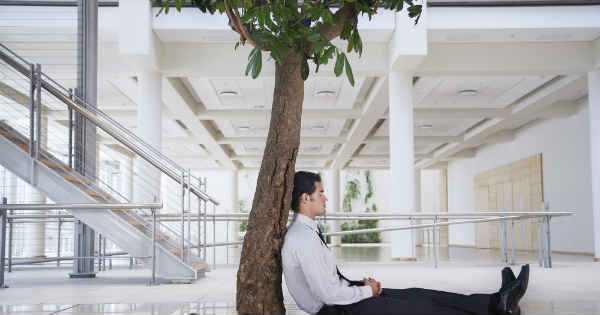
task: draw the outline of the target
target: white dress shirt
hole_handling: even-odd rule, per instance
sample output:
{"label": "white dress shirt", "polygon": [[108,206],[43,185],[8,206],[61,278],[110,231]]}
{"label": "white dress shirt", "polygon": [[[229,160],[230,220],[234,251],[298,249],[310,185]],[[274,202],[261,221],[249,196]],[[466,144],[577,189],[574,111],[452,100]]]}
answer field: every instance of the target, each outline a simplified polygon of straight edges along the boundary
{"label": "white dress shirt", "polygon": [[372,296],[372,290],[370,286],[354,286],[350,287],[348,282],[339,278],[337,273],[335,256],[330,249],[323,244],[317,233],[317,223],[308,217],[301,214],[296,214],[294,219],[287,231],[282,249],[282,256],[283,272],[288,290],[296,302],[299,308],[311,314],[316,314],[325,305],[345,305],[355,303]]}

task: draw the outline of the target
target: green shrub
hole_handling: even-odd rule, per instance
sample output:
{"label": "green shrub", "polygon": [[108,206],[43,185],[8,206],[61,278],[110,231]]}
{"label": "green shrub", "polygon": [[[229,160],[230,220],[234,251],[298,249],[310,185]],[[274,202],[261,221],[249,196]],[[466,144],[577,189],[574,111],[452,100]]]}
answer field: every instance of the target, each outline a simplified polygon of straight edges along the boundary
{"label": "green shrub", "polygon": [[[378,232],[373,232],[369,233],[365,233],[348,235],[344,235],[342,238],[342,243],[380,243],[381,241],[380,236]],[[377,220],[360,220],[352,222],[351,224],[346,222],[341,225],[341,231],[347,231],[363,229],[368,229],[377,228],[378,222]]]}

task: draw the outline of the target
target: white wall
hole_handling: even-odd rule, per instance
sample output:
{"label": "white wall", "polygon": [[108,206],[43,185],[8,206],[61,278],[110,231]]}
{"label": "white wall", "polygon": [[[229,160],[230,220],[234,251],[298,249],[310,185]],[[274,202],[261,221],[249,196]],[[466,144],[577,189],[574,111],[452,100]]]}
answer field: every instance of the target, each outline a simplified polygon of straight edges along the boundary
{"label": "white wall", "polygon": [[[475,158],[457,160],[450,163],[448,169],[449,211],[454,212],[474,209],[474,175],[481,172],[542,152],[544,200],[550,203],[550,210],[571,210],[576,212],[575,216],[554,219],[552,225],[552,250],[593,253],[593,218],[591,200],[588,105],[582,104],[579,112],[569,117],[541,121],[522,128],[514,140],[508,143],[501,143],[484,147],[479,150]],[[475,245],[475,231],[473,225],[458,225],[450,227],[450,245]]]}

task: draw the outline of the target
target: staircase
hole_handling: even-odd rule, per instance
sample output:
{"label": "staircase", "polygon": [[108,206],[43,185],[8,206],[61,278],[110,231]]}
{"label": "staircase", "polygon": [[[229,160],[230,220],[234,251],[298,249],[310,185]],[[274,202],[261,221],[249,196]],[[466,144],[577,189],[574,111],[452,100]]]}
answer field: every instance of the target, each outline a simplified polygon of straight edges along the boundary
{"label": "staircase", "polygon": [[[30,139],[22,133],[24,128],[14,128],[14,122],[9,119],[0,120],[0,164],[57,203],[120,203],[128,201],[115,190],[95,178],[83,177],[50,152],[57,150],[48,146],[40,148],[38,158],[30,152]],[[140,259],[149,269],[152,265],[152,239],[153,231],[149,209],[107,209],[105,210],[69,210],[72,215],[109,239],[132,256],[145,258]],[[64,103],[65,107],[76,111],[104,132],[113,135],[118,144],[137,153],[138,157],[154,161],[153,165],[181,186],[188,194],[192,193],[203,202],[215,202],[187,180],[183,169],[142,141],[107,116],[96,109],[92,116],[79,102],[68,103],[64,101],[70,99],[56,82],[48,78],[39,87],[46,90],[48,95]],[[185,228],[179,231],[166,224],[159,223],[156,233],[156,273],[158,277],[167,280],[194,280],[204,275],[208,266],[200,256],[200,250],[194,251],[189,233],[185,236]],[[0,65],[29,80],[33,77],[27,75],[27,65],[25,61],[0,44]],[[11,92],[18,95],[1,95],[14,101],[15,106],[25,106],[23,99],[27,95],[15,89]],[[21,121],[30,117],[20,117]],[[53,134],[49,133],[47,137],[52,138]],[[180,191],[175,193],[179,197]]]}

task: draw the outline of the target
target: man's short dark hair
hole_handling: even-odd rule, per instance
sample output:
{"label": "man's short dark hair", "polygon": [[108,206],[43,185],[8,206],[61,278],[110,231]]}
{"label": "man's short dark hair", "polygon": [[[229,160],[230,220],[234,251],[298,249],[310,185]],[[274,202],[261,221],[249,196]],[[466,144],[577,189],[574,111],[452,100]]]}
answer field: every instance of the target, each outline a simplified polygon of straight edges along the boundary
{"label": "man's short dark hair", "polygon": [[300,171],[295,173],[294,180],[294,185],[292,195],[292,210],[297,211],[299,207],[301,195],[305,193],[310,194],[314,193],[316,189],[315,182],[321,182],[321,178],[319,174],[304,171]]}

